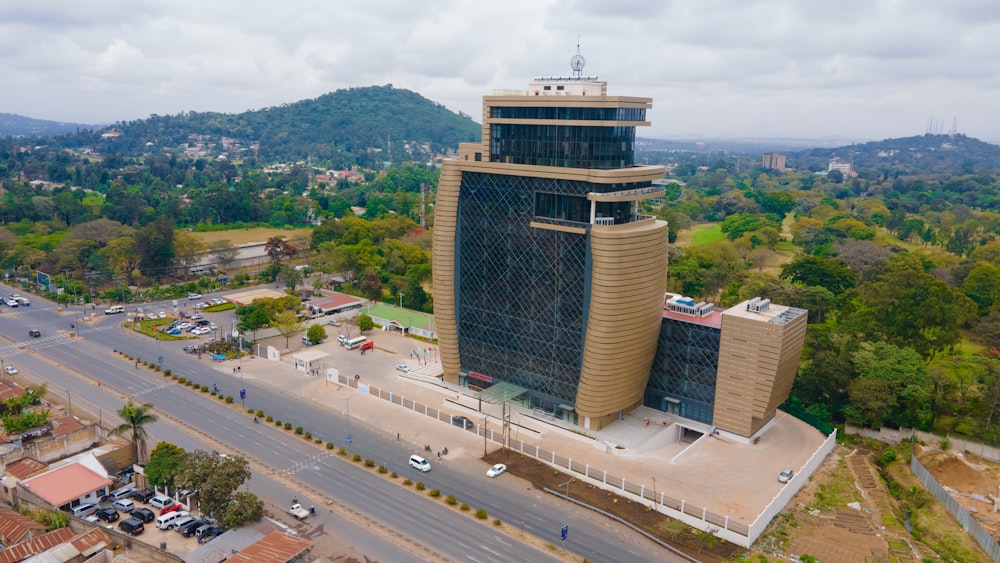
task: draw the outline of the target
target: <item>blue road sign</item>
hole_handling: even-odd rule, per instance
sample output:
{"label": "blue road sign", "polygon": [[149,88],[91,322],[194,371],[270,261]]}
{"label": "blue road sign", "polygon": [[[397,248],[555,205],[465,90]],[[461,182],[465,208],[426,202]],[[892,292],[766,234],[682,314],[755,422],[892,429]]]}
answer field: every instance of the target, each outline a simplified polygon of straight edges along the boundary
{"label": "blue road sign", "polygon": [[351,444],[352,442],[352,437],[349,433],[345,438],[345,442],[348,444]]}
{"label": "blue road sign", "polygon": [[245,399],[246,397],[246,392],[245,388],[241,388],[239,393],[241,399]]}
{"label": "blue road sign", "polygon": [[158,364],[162,364],[164,359],[165,358],[161,355],[162,356],[158,356],[157,361]]}
{"label": "blue road sign", "polygon": [[564,525],[561,530],[561,540],[566,540],[568,535],[568,525]]}

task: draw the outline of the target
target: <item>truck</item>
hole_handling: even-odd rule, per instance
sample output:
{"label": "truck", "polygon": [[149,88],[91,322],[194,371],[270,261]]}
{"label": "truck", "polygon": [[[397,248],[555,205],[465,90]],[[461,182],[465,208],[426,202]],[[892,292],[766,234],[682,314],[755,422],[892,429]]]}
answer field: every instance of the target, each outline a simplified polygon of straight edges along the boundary
{"label": "truck", "polygon": [[289,512],[292,516],[300,520],[306,519],[310,513],[308,509],[304,508],[301,504],[297,503],[290,506]]}

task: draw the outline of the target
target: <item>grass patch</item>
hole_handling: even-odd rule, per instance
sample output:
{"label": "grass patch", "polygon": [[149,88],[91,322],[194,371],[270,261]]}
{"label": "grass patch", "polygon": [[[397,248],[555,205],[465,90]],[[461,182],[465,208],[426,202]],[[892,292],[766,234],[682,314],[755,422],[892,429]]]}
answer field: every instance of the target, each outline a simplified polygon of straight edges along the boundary
{"label": "grass patch", "polygon": [[721,224],[705,224],[692,227],[692,233],[691,246],[696,246],[708,244],[724,240],[728,237],[721,231]]}
{"label": "grass patch", "polygon": [[272,237],[279,237],[289,240],[300,238],[308,239],[311,235],[312,229],[291,229],[256,227],[220,231],[196,232],[191,233],[195,238],[204,243],[208,243],[226,240],[235,245],[256,242],[265,242]]}

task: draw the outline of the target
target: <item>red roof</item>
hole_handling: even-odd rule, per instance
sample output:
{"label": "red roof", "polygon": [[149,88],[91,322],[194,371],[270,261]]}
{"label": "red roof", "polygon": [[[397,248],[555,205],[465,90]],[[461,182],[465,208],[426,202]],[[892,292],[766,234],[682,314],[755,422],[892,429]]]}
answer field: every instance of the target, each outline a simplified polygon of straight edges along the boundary
{"label": "red roof", "polygon": [[13,544],[21,541],[27,536],[33,533],[41,533],[45,531],[46,526],[28,517],[9,509],[0,509],[0,538],[7,544]]}
{"label": "red roof", "polygon": [[312,542],[308,540],[291,536],[276,530],[227,559],[227,563],[241,562],[252,563],[286,563],[301,555],[311,548]]}
{"label": "red roof", "polygon": [[112,480],[99,474],[87,467],[79,463],[71,463],[22,481],[19,484],[55,507],[59,507],[79,498],[112,484]]}
{"label": "red roof", "polygon": [[32,556],[43,552],[68,541],[73,537],[73,533],[68,527],[56,529],[15,545],[11,545],[0,551],[0,563],[16,563],[24,560]]}

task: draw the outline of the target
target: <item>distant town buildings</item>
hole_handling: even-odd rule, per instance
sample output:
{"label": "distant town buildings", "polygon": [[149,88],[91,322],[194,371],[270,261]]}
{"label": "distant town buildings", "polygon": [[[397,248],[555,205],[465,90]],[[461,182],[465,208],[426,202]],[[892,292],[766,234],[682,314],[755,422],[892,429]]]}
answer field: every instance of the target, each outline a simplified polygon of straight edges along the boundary
{"label": "distant town buildings", "polygon": [[828,167],[828,172],[836,170],[840,172],[845,175],[850,174],[852,170],[852,164],[838,157],[834,157],[830,159]]}
{"label": "distant town buildings", "polygon": [[762,164],[763,168],[783,171],[786,169],[786,156],[783,154],[775,152],[768,152],[763,154]]}

